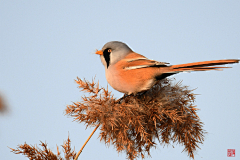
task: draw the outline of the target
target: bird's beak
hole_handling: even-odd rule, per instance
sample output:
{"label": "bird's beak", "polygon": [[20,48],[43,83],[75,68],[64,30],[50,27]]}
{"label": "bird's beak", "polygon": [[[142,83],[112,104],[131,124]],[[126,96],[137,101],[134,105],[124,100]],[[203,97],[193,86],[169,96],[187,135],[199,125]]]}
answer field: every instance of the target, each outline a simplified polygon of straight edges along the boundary
{"label": "bird's beak", "polygon": [[97,51],[96,50],[95,54],[103,55],[103,51],[101,50]]}

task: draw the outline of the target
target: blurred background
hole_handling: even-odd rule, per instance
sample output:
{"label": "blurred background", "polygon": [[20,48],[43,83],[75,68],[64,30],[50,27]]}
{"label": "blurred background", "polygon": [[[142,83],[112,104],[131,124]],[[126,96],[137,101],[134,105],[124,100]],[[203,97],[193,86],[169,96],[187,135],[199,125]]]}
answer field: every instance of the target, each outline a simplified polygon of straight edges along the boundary
{"label": "blurred background", "polygon": [[[108,41],[116,40],[125,42],[136,52],[144,55],[149,58],[173,64],[222,59],[240,59],[240,1],[236,0],[228,1],[209,1],[205,0],[199,1],[153,1],[112,1],[102,0],[84,1],[8,0],[0,0],[0,117],[0,154],[2,160],[27,160],[25,156],[12,153],[8,147],[15,148],[20,144],[26,143],[33,145],[38,144],[42,141],[48,143],[48,147],[56,153],[57,149],[56,145],[61,146],[69,135],[77,153],[94,128],[88,128],[84,125],[73,121],[71,117],[65,116],[65,106],[81,100],[81,96],[85,93],[79,91],[78,86],[74,81],[77,77],[89,80],[96,77],[102,87],[107,87],[104,69],[98,56],[94,54],[96,49],[100,49]],[[240,134],[239,123],[240,100],[240,64],[228,65],[234,68],[219,71],[184,73],[174,76],[177,82],[183,80],[182,84],[190,87],[197,95],[195,103],[200,110],[198,114],[204,124],[204,129],[209,133],[205,135],[204,144],[200,145],[195,155],[195,160],[210,159],[227,159],[227,149],[236,149],[236,159],[239,155]],[[118,154],[113,146],[108,147],[98,138],[99,132],[97,130],[82,152],[79,159],[98,160],[126,159],[125,153]],[[156,148],[152,150],[152,156],[145,159],[190,159],[183,150],[183,146],[175,144],[164,147],[158,144]],[[117,99],[123,95],[109,87]]]}

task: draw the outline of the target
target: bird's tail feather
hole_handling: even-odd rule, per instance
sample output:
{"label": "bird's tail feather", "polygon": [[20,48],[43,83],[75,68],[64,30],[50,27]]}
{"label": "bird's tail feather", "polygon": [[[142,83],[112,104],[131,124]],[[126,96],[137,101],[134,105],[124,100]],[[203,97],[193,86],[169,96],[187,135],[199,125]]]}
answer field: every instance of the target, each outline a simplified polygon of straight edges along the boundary
{"label": "bird's tail feather", "polygon": [[222,65],[236,63],[240,62],[239,61],[238,59],[229,59],[225,60],[217,60],[207,61],[199,62],[189,63],[185,64],[173,65],[169,67],[167,73],[175,73],[187,71],[200,71],[217,70],[221,70],[225,68],[232,68],[230,67],[213,67],[211,66]]}

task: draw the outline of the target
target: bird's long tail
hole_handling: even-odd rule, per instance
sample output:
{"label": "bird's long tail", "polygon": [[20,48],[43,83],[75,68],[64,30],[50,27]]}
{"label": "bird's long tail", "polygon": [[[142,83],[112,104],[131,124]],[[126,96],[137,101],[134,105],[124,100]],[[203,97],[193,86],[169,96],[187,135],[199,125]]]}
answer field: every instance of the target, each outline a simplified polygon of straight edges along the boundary
{"label": "bird's long tail", "polygon": [[200,71],[217,70],[221,70],[225,68],[232,68],[230,67],[216,67],[216,65],[223,65],[228,64],[237,63],[240,61],[237,59],[227,59],[225,60],[217,60],[207,61],[199,62],[189,63],[185,64],[173,65],[169,67],[169,72],[167,73],[171,73],[175,72],[175,73],[187,71]]}
{"label": "bird's long tail", "polygon": [[160,68],[159,72],[160,74],[155,77],[159,80],[160,80],[169,76],[176,74],[180,72],[184,72],[199,71],[219,70],[221,70],[225,68],[232,68],[230,67],[215,67],[218,65],[223,65],[227,64],[238,63],[240,60],[236,59],[229,59],[225,60],[215,60],[209,61],[197,62],[184,64],[174,65],[166,67],[160,67],[159,70]]}

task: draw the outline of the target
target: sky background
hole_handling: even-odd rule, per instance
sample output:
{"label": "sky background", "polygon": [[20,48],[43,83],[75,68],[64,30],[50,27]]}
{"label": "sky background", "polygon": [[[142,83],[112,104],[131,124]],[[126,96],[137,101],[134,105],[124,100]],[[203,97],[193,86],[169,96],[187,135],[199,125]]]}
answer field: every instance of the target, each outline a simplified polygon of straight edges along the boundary
{"label": "sky background", "polygon": [[[173,64],[222,59],[240,59],[240,0],[225,1],[220,0],[207,1],[209,0],[193,1],[188,0],[180,1],[148,1],[144,0],[134,1],[123,0],[119,1],[80,1],[73,0],[69,1],[55,0],[51,1],[39,0],[0,0],[0,95],[7,107],[7,112],[0,113],[0,154],[2,160],[27,160],[24,156],[11,153],[8,147],[16,148],[18,144],[38,144],[42,141],[48,143],[48,147],[57,153],[56,145],[61,146],[69,135],[75,150],[79,150],[94,128],[85,129],[85,125],[73,122],[73,118],[66,116],[64,111],[66,106],[81,100],[83,92],[79,92],[78,86],[74,81],[77,77],[89,80],[96,76],[101,86],[106,87],[107,83],[103,66],[98,55],[94,55],[95,49],[100,49],[108,41],[116,40],[125,42],[136,52],[144,55],[149,58]],[[230,159],[239,159],[240,155],[239,123],[240,101],[240,64],[228,65],[234,68],[219,71],[184,73],[174,76],[177,82],[182,80],[182,84],[192,89],[198,88],[193,92],[199,94],[196,98],[196,104],[200,110],[198,114],[204,124],[204,129],[209,133],[205,135],[205,140],[195,154],[195,160],[215,159],[222,160],[228,159],[226,149],[236,149],[236,157]],[[98,138],[99,134],[98,129],[80,155],[80,159],[97,160],[121,160],[126,158],[125,152],[118,154],[113,146],[108,147]],[[151,150],[152,160],[165,159],[171,160],[180,159],[189,159],[186,153],[181,151],[185,148],[179,145],[164,147],[158,144],[156,149]],[[110,88],[116,98],[120,98],[122,94]]]}

